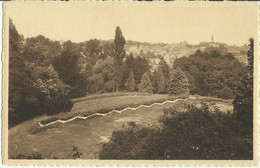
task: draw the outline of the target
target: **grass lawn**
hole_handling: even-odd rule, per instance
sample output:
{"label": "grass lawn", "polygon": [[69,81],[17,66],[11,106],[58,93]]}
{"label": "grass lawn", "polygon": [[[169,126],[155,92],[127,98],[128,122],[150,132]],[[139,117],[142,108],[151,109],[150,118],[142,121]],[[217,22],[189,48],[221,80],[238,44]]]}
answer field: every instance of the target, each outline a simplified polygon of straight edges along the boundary
{"label": "grass lawn", "polygon": [[[108,141],[113,131],[121,129],[122,125],[131,122],[141,123],[154,125],[158,125],[158,120],[163,113],[162,109],[166,107],[177,106],[182,106],[183,103],[194,103],[204,99],[215,102],[223,110],[232,108],[232,102],[219,99],[207,97],[200,97],[198,96],[183,100],[185,97],[164,95],[154,94],[127,94],[129,95],[110,96],[106,95],[98,99],[96,97],[93,99],[87,98],[87,101],[79,101],[75,103],[71,111],[72,112],[58,114],[54,116],[43,116],[32,119],[13,127],[8,130],[8,156],[16,156],[20,154],[32,154],[38,151],[45,158],[51,159],[55,157],[62,159],[70,159],[69,153],[73,150],[71,146],[78,146],[79,151],[83,153],[82,159],[97,159],[98,153],[100,149],[100,144]],[[75,120],[65,124],[59,124],[59,123],[46,127],[40,127],[38,122],[46,123],[60,119],[65,120],[73,117],[79,114],[83,115],[87,115],[98,112],[101,113],[106,113],[114,109],[120,110],[129,107],[136,107],[140,105],[149,105],[155,102],[163,102],[167,100],[174,100],[179,98],[183,99],[174,103],[166,103],[162,106],[156,105],[149,108],[140,108],[134,111],[132,110],[127,110],[122,113],[112,113],[103,117],[95,117],[84,120]]]}

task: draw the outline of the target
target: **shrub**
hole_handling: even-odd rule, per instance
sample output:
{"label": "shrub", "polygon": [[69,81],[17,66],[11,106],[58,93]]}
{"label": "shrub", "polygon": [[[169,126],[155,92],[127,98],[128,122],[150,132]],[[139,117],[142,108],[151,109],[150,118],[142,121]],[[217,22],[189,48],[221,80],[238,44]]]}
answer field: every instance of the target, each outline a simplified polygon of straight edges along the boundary
{"label": "shrub", "polygon": [[128,123],[128,125],[124,125],[122,130],[113,133],[111,138],[109,142],[105,144],[102,145],[102,149],[100,153],[99,154],[99,158],[102,159],[157,159],[158,157],[158,151],[162,152],[163,154],[163,149],[160,148],[160,144],[158,143],[160,140],[160,132],[154,127],[145,126],[137,125],[134,123]]}
{"label": "shrub", "polygon": [[61,112],[65,112],[70,111],[73,105],[73,104],[69,98],[69,97],[63,94],[56,93],[52,95],[50,99],[45,100],[44,105],[44,112],[49,115],[53,115]]}

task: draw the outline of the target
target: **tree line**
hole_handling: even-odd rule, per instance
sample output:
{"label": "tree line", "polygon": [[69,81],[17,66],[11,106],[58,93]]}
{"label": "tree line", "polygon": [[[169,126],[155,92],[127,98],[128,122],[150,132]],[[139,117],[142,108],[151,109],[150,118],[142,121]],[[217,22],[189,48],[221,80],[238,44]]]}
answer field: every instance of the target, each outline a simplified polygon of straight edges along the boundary
{"label": "tree line", "polygon": [[70,41],[63,42],[53,41],[41,35],[25,39],[16,29],[10,18],[9,33],[9,124],[13,125],[30,118],[44,114],[52,115],[61,112],[69,111],[72,106],[70,99],[96,93],[127,91],[134,92],[134,91],[150,93],[169,94],[177,94],[188,93],[215,96],[223,98],[233,98],[237,83],[244,72],[243,70],[244,66],[236,60],[232,54],[222,54],[216,51],[208,53],[198,51],[189,57],[185,57],[175,60],[174,65],[169,65],[162,57],[159,63],[158,68],[152,73],[148,59],[141,53],[135,57],[131,53],[127,55],[124,48],[126,41],[120,28],[116,26],[114,42],[106,42],[95,39],[79,43],[74,43]]}
{"label": "tree line", "polygon": [[[126,41],[119,26],[116,28],[114,42],[112,43],[103,43],[99,40],[93,39],[80,43],[74,43],[70,41],[63,42],[53,41],[41,35],[25,39],[17,30],[10,18],[9,31],[9,125],[13,125],[30,118],[43,114],[52,115],[61,112],[69,111],[72,106],[70,99],[78,97],[86,96],[87,94],[109,92],[117,92],[121,90],[135,91],[139,91],[151,93],[158,93],[157,84],[159,87],[159,93],[166,93],[166,83],[163,78],[163,85],[159,83],[162,80],[157,81],[153,80],[153,75],[150,71],[149,61],[145,57],[137,56],[135,59],[132,54],[126,55],[124,48]],[[169,67],[163,59],[161,62],[161,71],[157,72],[162,78],[161,72],[165,73],[169,77]]]}

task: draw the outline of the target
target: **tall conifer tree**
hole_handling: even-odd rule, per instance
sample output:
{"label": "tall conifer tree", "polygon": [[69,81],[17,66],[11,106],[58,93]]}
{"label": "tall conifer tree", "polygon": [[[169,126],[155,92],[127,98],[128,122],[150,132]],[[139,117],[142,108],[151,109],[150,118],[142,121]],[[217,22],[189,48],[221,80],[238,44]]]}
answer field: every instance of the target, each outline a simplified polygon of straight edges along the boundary
{"label": "tall conifer tree", "polygon": [[188,94],[189,92],[189,88],[188,90],[189,85],[188,80],[185,75],[183,71],[182,72],[180,68],[176,68],[173,73],[170,86],[169,87],[169,93],[174,94]]}
{"label": "tall conifer tree", "polygon": [[125,56],[125,53],[124,46],[126,42],[124,37],[121,31],[120,27],[117,26],[115,32],[114,47],[115,47],[114,64],[114,76],[116,92],[118,92],[118,90],[120,86],[122,80],[123,70],[123,60]]}
{"label": "tall conifer tree", "polygon": [[153,87],[150,79],[147,73],[144,73],[142,77],[141,84],[140,82],[139,87],[138,91],[140,92],[151,93],[153,92]]}

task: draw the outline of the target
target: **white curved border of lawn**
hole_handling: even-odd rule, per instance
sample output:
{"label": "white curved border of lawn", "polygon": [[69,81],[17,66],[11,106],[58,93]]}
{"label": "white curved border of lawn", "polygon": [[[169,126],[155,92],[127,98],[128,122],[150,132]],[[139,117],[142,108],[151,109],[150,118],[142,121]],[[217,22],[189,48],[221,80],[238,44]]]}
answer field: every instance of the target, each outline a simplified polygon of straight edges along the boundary
{"label": "white curved border of lawn", "polygon": [[76,116],[67,120],[59,120],[53,121],[49,123],[45,124],[42,124],[39,122],[40,127],[45,127],[58,123],[62,123],[62,124],[70,122],[76,119],[82,119],[84,120],[94,116],[105,116],[111,113],[121,113],[127,110],[132,110],[134,111],[140,108],[151,108],[153,106],[157,105],[161,106],[165,104],[166,103],[176,103],[176,102],[181,100],[186,101],[188,99],[197,99],[193,96],[189,96],[188,98],[184,99],[177,99],[172,101],[168,100],[165,101],[161,103],[154,103],[150,105],[141,105],[137,107],[133,108],[134,107],[128,107],[121,110],[113,110],[107,113],[96,113],[85,117],[81,116]]}

